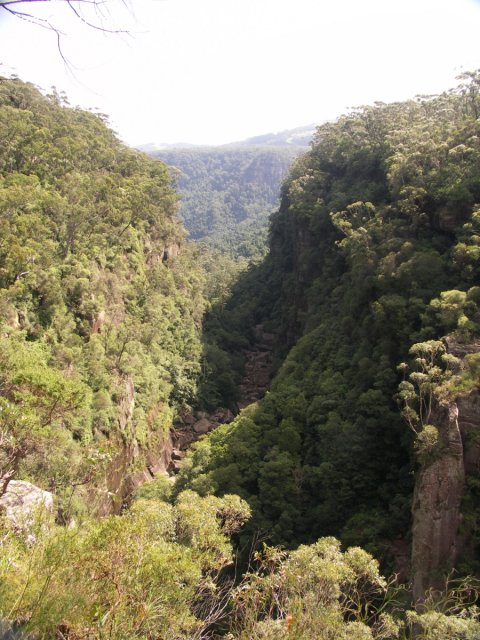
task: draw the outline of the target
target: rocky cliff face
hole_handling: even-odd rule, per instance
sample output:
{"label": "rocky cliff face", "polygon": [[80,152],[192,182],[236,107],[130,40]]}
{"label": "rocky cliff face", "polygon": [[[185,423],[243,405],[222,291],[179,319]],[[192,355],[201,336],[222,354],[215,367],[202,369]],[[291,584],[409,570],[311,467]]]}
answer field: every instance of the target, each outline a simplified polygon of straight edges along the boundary
{"label": "rocky cliff face", "polygon": [[[424,464],[420,470],[416,479],[413,506],[412,551],[412,571],[414,596],[417,601],[422,599],[427,589],[441,586],[443,577],[454,568],[465,546],[469,544],[468,536],[462,529],[463,516],[462,505],[468,475],[477,472],[480,464],[480,447],[477,440],[480,430],[480,390],[474,387],[470,392],[458,396],[455,401],[445,402],[437,407],[433,422],[439,431],[440,441],[438,452],[434,459]],[[447,350],[461,360],[461,368],[465,366],[465,355],[480,352],[480,344],[460,345],[449,339]]]}
{"label": "rocky cliff face", "polygon": [[416,482],[413,502],[412,555],[413,588],[415,600],[420,600],[428,588],[441,585],[443,575],[454,567],[459,553],[459,528],[461,520],[461,501],[464,491],[465,477],[463,444],[458,421],[458,408],[456,403],[439,407],[435,422],[438,426],[442,441],[442,452],[438,458],[421,469]]}
{"label": "rocky cliff face", "polygon": [[155,443],[146,451],[142,451],[137,439],[132,421],[135,404],[135,385],[132,377],[128,376],[123,382],[123,391],[119,404],[119,436],[115,446],[116,453],[107,467],[103,485],[100,489],[100,497],[97,511],[98,515],[119,514],[131,498],[136,489],[159,474],[167,475],[167,470],[171,463],[174,450],[173,430],[166,430],[156,434]]}

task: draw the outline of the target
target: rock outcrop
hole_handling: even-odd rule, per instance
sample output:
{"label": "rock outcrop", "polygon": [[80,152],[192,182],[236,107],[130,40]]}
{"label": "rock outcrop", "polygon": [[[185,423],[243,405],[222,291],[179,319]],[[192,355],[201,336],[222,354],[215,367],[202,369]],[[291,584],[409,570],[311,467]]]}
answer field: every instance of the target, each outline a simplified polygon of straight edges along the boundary
{"label": "rock outcrop", "polygon": [[415,601],[420,601],[429,587],[441,587],[443,578],[455,565],[459,550],[458,538],[461,519],[461,502],[464,491],[465,477],[463,446],[458,420],[458,409],[456,403],[438,407],[434,422],[437,426],[442,440],[442,451],[438,458],[426,465],[420,470],[415,487],[413,505],[412,550],[413,593]]}
{"label": "rock outcrop", "polygon": [[210,414],[203,412],[190,413],[188,412],[181,414],[175,423],[171,435],[173,446],[170,458],[170,462],[167,467],[168,474],[176,474],[180,470],[181,462],[185,456],[187,450],[198,438],[220,426],[233,420],[234,415],[229,409],[219,408]]}
{"label": "rock outcrop", "polygon": [[[480,391],[476,386],[468,393],[459,394],[455,399],[437,406],[432,421],[438,430],[440,440],[438,450],[433,459],[423,464],[416,478],[413,505],[412,551],[412,570],[414,598],[417,602],[422,600],[427,589],[441,587],[445,577],[454,567],[467,541],[461,529],[463,518],[461,510],[466,478],[470,473],[477,473],[480,465]],[[461,345],[452,339],[447,339],[448,352],[460,359],[459,369],[465,368],[465,356],[480,352],[480,344]]]}
{"label": "rock outcrop", "polygon": [[262,324],[255,327],[255,343],[251,349],[244,351],[245,363],[244,375],[239,389],[240,393],[240,398],[238,404],[240,410],[251,404],[258,401],[264,396],[270,385],[273,374],[272,353],[275,338],[274,334],[264,331]]}
{"label": "rock outcrop", "polygon": [[106,469],[104,481],[100,487],[96,486],[92,491],[92,498],[96,503],[96,513],[100,516],[119,514],[130,500],[136,489],[159,474],[167,475],[167,470],[170,464],[174,447],[170,430],[156,433],[155,442],[148,451],[142,450],[137,440],[132,423],[135,404],[135,387],[132,377],[128,376],[124,380],[119,382],[119,387],[123,387],[123,392],[119,401],[118,427],[119,435],[114,448],[116,452]]}
{"label": "rock outcrop", "polygon": [[53,521],[54,513],[53,494],[25,481],[11,480],[8,485],[6,491],[0,498],[0,510],[9,526],[16,532],[25,537],[28,544],[33,544],[36,540],[36,533],[39,526],[46,526]]}

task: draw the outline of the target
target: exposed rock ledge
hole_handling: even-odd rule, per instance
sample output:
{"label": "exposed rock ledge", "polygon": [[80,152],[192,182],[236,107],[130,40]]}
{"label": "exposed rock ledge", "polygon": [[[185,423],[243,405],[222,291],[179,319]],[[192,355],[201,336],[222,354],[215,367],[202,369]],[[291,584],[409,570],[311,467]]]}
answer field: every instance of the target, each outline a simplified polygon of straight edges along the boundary
{"label": "exposed rock ledge", "polygon": [[438,426],[445,452],[436,460],[422,468],[418,476],[415,486],[413,505],[412,550],[413,595],[416,601],[421,600],[429,587],[441,587],[443,574],[452,569],[455,565],[459,553],[458,535],[461,518],[460,506],[464,491],[465,475],[463,456],[463,445],[458,420],[458,409],[456,403],[439,407],[434,423]]}
{"label": "exposed rock ledge", "polygon": [[[438,429],[441,442],[440,454],[432,461],[423,465],[416,478],[413,504],[412,559],[413,592],[416,602],[421,601],[427,589],[441,587],[445,576],[454,568],[466,542],[461,531],[462,516],[461,505],[465,490],[465,476],[480,466],[480,445],[477,438],[471,436],[480,433],[480,390],[476,387],[470,393],[458,396],[454,401],[437,406],[432,422]],[[463,360],[467,354],[480,352],[480,343],[461,345],[450,338],[446,340],[448,351],[461,360],[460,369],[465,366]]]}

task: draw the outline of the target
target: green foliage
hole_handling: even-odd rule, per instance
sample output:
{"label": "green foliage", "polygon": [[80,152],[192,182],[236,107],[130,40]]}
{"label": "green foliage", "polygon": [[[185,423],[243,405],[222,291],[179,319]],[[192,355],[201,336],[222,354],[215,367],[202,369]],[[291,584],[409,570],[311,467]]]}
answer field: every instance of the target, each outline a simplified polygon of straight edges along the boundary
{"label": "green foliage", "polygon": [[467,343],[472,340],[479,331],[478,318],[478,298],[477,287],[472,287],[467,291],[453,290],[441,292],[440,297],[432,300],[426,310],[425,317],[425,323],[434,327],[439,332],[449,333],[462,343]]}
{"label": "green foliage", "polygon": [[259,554],[258,559],[261,563],[259,571],[246,575],[246,582],[234,595],[236,622],[239,632],[236,638],[278,638],[286,636],[299,639],[315,637],[319,639],[352,637],[369,639],[383,637],[396,638],[398,627],[391,619],[389,635],[372,634],[371,626],[373,621],[380,613],[372,602],[385,592],[386,583],[378,572],[378,566],[369,555],[357,548],[350,548],[345,554],[341,554],[339,544],[334,538],[324,538],[309,546],[302,546],[288,556],[274,549],[265,548],[263,556]]}
{"label": "green foliage", "polygon": [[[81,456],[80,442],[87,451],[89,444],[91,414],[90,409],[91,391],[74,371],[67,378],[59,370],[49,366],[51,351],[45,343],[38,342],[34,343],[25,342],[23,335],[17,334],[9,338],[0,338],[0,477],[2,484],[20,473],[24,476],[41,478],[42,482],[58,489],[63,488],[87,472]],[[2,494],[6,485],[0,487]]]}
{"label": "green foliage", "polygon": [[421,613],[408,610],[404,590],[392,581],[388,581],[379,573],[378,564],[369,554],[357,547],[351,547],[342,554],[338,541],[333,538],[324,538],[309,546],[302,546],[288,555],[278,549],[266,547],[256,555],[256,570],[246,574],[244,581],[233,593],[233,632],[230,637],[236,640],[275,640],[286,637],[301,640],[315,638],[319,640],[341,639],[348,640],[385,640],[419,638],[424,640],[475,639],[479,632],[478,611],[474,603],[479,591],[475,581],[447,583],[444,593],[431,593],[426,600]]}
{"label": "green foliage", "polygon": [[439,452],[441,446],[438,429],[433,425],[427,425],[429,424],[423,426],[422,430],[417,435],[415,443],[416,451],[419,461],[423,463],[430,462]]}
{"label": "green foliage", "polygon": [[[195,248],[184,246],[184,232],[176,216],[177,200],[166,166],[122,145],[98,115],[61,105],[56,95],[45,97],[30,84],[0,78],[0,128],[4,142],[0,156],[0,320],[2,339],[0,366],[3,427],[8,441],[21,441],[3,452],[1,474],[18,473],[56,492],[79,462],[77,458],[130,451],[128,464],[140,465],[148,451],[160,447],[177,408],[193,402],[200,370],[201,345],[199,335],[204,306],[203,290],[205,277],[199,267]],[[53,453],[60,445],[64,447],[63,471],[50,469],[62,461]],[[76,479],[86,481],[89,474],[83,473]],[[23,453],[12,453],[18,443]]]}
{"label": "green foliage", "polygon": [[[403,381],[399,386],[399,398],[403,406],[402,414],[412,430],[418,435],[430,421],[434,407],[434,402],[443,383],[450,377],[451,373],[444,365],[452,364],[451,358],[445,359],[446,351],[444,344],[437,340],[431,340],[421,343],[416,343],[410,348],[409,353],[414,356],[415,369],[409,376],[409,381]],[[405,362],[398,367],[404,371],[409,368]]]}
{"label": "green foliage", "polygon": [[[440,338],[450,332],[459,342],[472,340],[478,331],[479,159],[478,74],[455,91],[433,98],[360,109],[318,129],[311,151],[297,160],[284,184],[281,209],[272,216],[269,254],[261,264],[239,265],[184,244],[183,232],[175,216],[176,200],[165,165],[121,146],[99,116],[62,107],[55,96],[45,98],[31,86],[12,80],[0,80],[0,322],[0,412],[2,481],[17,474],[54,491],[67,523],[74,489],[110,469],[120,476],[160,448],[177,408],[196,402],[235,407],[244,351],[254,342],[256,325],[276,336],[277,376],[265,398],[194,444],[171,493],[165,479],[141,487],[127,514],[95,520],[83,514],[83,525],[49,529],[32,550],[3,528],[0,564],[0,617],[24,623],[41,638],[60,633],[75,638],[204,638],[232,606],[231,624],[224,622],[221,632],[242,638],[392,638],[422,633],[426,639],[478,636],[477,612],[467,605],[448,612],[433,601],[424,611],[397,615],[388,583],[380,576],[376,562],[358,544],[380,553],[385,542],[405,535],[409,527],[413,438],[421,461],[426,462],[440,450],[440,435],[432,421],[434,399],[479,385],[477,356],[468,356],[461,372]],[[228,537],[257,534],[296,550],[266,549],[237,589],[231,584],[233,553]],[[231,229],[243,216],[249,231],[260,222],[261,210],[249,211],[246,201],[258,191],[239,193],[220,171],[217,186],[243,209],[232,214]],[[467,477],[467,526],[478,544],[478,477]],[[207,204],[198,222],[218,231],[222,199]],[[206,284],[211,297],[203,344],[199,340]],[[405,429],[396,398],[401,377],[400,398],[412,431]],[[339,542],[322,536],[340,535],[352,548],[341,554]],[[247,152],[245,170],[254,179],[258,172]],[[199,185],[217,172],[200,170]],[[414,362],[407,380],[407,366],[396,367],[410,357]],[[253,516],[243,533],[238,532],[252,510]],[[198,262],[206,262],[207,283]]]}
{"label": "green foliage", "polygon": [[42,534],[34,548],[25,547],[14,537],[2,531],[3,550],[0,565],[0,617],[10,621],[20,621],[39,638],[52,638],[60,633],[69,637],[99,639],[106,636],[119,640],[154,637],[191,640],[204,636],[205,631],[223,612],[225,593],[221,569],[232,562],[232,549],[227,538],[249,517],[249,507],[235,496],[200,498],[191,491],[180,495],[173,506],[158,500],[138,500],[126,515],[85,521],[82,526],[68,529],[58,527]]}
{"label": "green foliage", "polygon": [[[326,535],[342,535],[351,544],[364,543],[379,552],[383,540],[406,536],[410,520],[414,437],[420,457],[434,455],[440,445],[431,416],[435,393],[452,393],[444,387],[447,382],[458,384],[458,364],[446,351],[440,339],[450,332],[458,342],[470,342],[478,333],[478,266],[480,181],[478,175],[480,127],[477,117],[479,76],[475,74],[452,92],[408,102],[362,108],[318,128],[311,151],[298,158],[284,183],[281,208],[271,217],[270,252],[263,263],[240,275],[230,299],[210,312],[222,318],[222,330],[239,333],[252,343],[251,325],[261,324],[275,335],[278,370],[269,395],[249,414],[209,437],[209,454],[200,460],[193,452],[187,466],[191,487],[198,482],[220,494],[234,491],[249,501],[255,511],[250,526],[268,532],[271,540],[292,546]],[[403,376],[400,394],[404,412],[416,434],[405,429],[396,395]],[[417,361],[409,377],[396,367],[410,358]],[[250,441],[250,448],[237,456],[238,441]],[[221,336],[219,346],[228,344]]]}
{"label": "green foliage", "polygon": [[173,505],[154,499],[138,500],[124,516],[112,516],[99,521],[87,520],[81,526],[67,529],[59,527],[39,528],[37,542],[33,548],[26,547],[20,539],[1,529],[3,552],[0,558],[0,614],[5,622],[21,622],[24,631],[46,639],[60,635],[76,638],[100,639],[107,636],[117,640],[157,637],[173,640],[219,637],[240,640],[274,640],[285,637],[306,640],[356,639],[383,640],[421,638],[428,640],[477,638],[479,627],[477,607],[478,586],[475,580],[448,582],[443,592],[429,592],[420,613],[408,610],[406,589],[380,575],[377,561],[359,547],[350,547],[343,554],[336,538],[324,538],[290,553],[266,545],[251,558],[248,573],[235,582],[226,570],[232,567],[232,550],[228,537],[242,526],[250,511],[247,505],[236,496],[202,498],[192,492],[184,492]]}
{"label": "green foliage", "polygon": [[180,214],[192,239],[201,240],[217,252],[238,259],[253,259],[263,257],[266,252],[269,215],[277,205],[280,191],[280,184],[286,173],[289,165],[302,149],[289,146],[232,146],[223,147],[183,149],[170,149],[154,152],[154,157],[160,158],[179,172],[178,187],[182,195]]}
{"label": "green foliage", "polygon": [[444,589],[440,591],[431,591],[427,593],[424,601],[418,611],[406,611],[406,620],[415,638],[423,640],[475,640],[480,632],[480,613],[477,605],[479,594],[479,585],[476,579],[468,577],[464,579],[447,580]]}
{"label": "green foliage", "polygon": [[172,494],[172,481],[166,477],[158,475],[153,481],[144,483],[136,491],[134,495],[134,500],[158,500],[166,502],[170,502]]}

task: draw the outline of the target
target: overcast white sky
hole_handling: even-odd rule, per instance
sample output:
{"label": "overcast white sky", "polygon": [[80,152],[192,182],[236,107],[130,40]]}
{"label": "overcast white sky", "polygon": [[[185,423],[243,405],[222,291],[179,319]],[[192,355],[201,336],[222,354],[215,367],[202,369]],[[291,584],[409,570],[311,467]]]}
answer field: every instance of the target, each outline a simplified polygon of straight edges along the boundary
{"label": "overcast white sky", "polygon": [[133,145],[149,142],[189,142],[201,144],[219,144],[337,117],[349,107],[380,101],[403,100],[421,93],[436,93],[455,85],[458,72],[480,68],[480,0],[130,0],[130,11],[125,11],[120,0],[105,0],[105,9],[111,13],[105,24],[130,30],[131,36],[108,35],[90,29],[77,20],[61,0],[46,2],[31,2],[15,7],[49,19],[64,31],[63,52],[75,68],[73,76],[59,57],[54,34],[0,12],[0,75],[15,73],[47,90],[53,85],[67,93],[72,104],[87,108],[98,108],[109,115],[113,127],[126,142]]}

